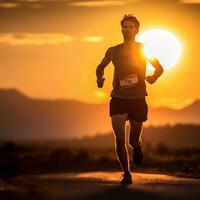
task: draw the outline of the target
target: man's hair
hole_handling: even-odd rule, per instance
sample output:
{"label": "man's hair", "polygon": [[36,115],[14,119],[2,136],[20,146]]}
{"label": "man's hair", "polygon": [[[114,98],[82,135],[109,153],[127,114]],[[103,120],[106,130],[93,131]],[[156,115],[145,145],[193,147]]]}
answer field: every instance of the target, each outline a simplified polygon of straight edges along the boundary
{"label": "man's hair", "polygon": [[130,21],[134,23],[136,28],[139,29],[140,25],[140,23],[137,18],[133,15],[131,14],[127,14],[129,15],[124,15],[124,16],[121,21],[121,27],[123,27],[123,23],[126,21]]}

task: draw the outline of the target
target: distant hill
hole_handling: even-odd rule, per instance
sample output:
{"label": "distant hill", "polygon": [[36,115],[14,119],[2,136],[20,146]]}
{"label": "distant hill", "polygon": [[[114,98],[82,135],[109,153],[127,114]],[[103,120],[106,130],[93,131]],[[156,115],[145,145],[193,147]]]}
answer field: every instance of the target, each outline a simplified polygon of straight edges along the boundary
{"label": "distant hill", "polygon": [[[142,142],[144,150],[149,151],[156,147],[162,151],[166,149],[175,149],[190,148],[200,149],[200,125],[188,124],[178,124],[174,125],[154,126],[149,126],[144,128],[142,134]],[[75,138],[51,140],[42,141],[42,142],[38,141],[27,143],[25,144],[30,144],[34,146],[40,146],[51,147],[52,149],[61,148],[84,149],[88,150],[93,151],[93,149],[97,150],[97,149],[101,150],[112,149],[114,150],[115,144],[115,138],[113,132],[109,132],[105,134],[99,134],[92,136],[87,136],[80,138]],[[127,129],[126,133],[129,133],[129,128],[127,125]]]}
{"label": "distant hill", "polygon": [[189,123],[200,124],[200,117],[199,119],[200,111],[200,100],[196,100],[195,102],[186,107],[182,109],[178,110],[167,108],[158,108],[156,109],[150,108],[149,112],[149,116],[148,123],[151,124],[157,125],[166,124],[186,123]]}
{"label": "distant hill", "polygon": [[[0,89],[0,139],[45,139],[77,137],[92,135],[99,133],[105,133],[112,130],[109,114],[109,104],[89,104],[74,100],[58,100],[32,99],[15,89]],[[170,123],[170,124],[181,123],[200,123],[199,113],[200,115],[200,101],[198,100],[181,110],[175,110],[167,108],[159,108],[157,109],[149,108],[149,119],[146,124],[160,125]]]}
{"label": "distant hill", "polygon": [[88,104],[81,102],[73,100],[47,100],[31,99],[26,96],[15,89],[11,89],[9,90],[0,90],[0,138],[5,138],[22,139],[26,138],[31,139],[74,137],[86,135],[90,135],[97,132],[106,132],[110,130],[110,125],[108,121],[109,119],[107,115],[108,109],[105,105],[96,105]]}
{"label": "distant hill", "polygon": [[[157,127],[151,126],[144,128],[143,132],[142,133],[143,144],[144,148],[150,148],[150,146],[154,148],[160,146],[158,145],[163,145],[170,148],[174,149],[185,148],[200,148],[200,125],[181,124],[177,124],[173,126],[166,125]],[[114,148],[114,137],[113,133],[109,133],[102,135],[98,135],[91,137],[84,137],[81,139],[73,139],[65,142],[69,148],[70,146],[73,147],[91,148]]]}

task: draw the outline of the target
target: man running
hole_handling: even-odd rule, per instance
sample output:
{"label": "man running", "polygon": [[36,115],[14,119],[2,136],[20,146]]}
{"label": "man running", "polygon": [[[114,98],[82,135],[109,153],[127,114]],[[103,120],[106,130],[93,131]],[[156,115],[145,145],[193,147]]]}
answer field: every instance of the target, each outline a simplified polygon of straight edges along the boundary
{"label": "man running", "polygon": [[[163,72],[163,68],[157,59],[150,60],[142,54],[143,44],[136,42],[135,37],[139,30],[140,23],[134,15],[125,15],[121,21],[121,25],[124,42],[115,46],[108,48],[103,59],[96,69],[97,83],[98,87],[102,88],[105,80],[104,75],[104,69],[112,60],[113,66],[114,64],[113,88],[110,95],[111,98],[109,104],[111,121],[115,137],[115,146],[118,159],[121,167],[124,173],[120,184],[132,184],[132,178],[129,164],[128,153],[125,142],[125,125],[127,120],[129,121],[130,125],[129,146],[133,149],[133,160],[134,164],[138,165],[142,163],[143,157],[141,135],[143,122],[147,120],[148,108],[145,97],[147,96],[145,79],[150,84],[155,83],[158,78]],[[152,65],[155,68],[153,76],[146,76],[146,61],[149,60]]]}

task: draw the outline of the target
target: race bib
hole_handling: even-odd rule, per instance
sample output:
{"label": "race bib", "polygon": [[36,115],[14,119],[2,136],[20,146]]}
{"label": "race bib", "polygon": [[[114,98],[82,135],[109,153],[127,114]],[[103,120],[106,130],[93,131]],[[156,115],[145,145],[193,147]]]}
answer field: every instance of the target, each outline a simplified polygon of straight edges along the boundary
{"label": "race bib", "polygon": [[127,74],[129,75],[125,75],[121,76],[119,81],[121,89],[134,87],[138,82],[138,78],[137,74]]}

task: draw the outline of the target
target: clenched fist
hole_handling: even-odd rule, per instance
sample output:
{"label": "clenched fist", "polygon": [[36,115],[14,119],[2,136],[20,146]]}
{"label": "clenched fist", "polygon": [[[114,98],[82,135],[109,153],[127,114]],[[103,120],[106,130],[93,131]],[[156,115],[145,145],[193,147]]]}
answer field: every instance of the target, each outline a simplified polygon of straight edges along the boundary
{"label": "clenched fist", "polygon": [[100,78],[102,79],[97,79],[97,84],[98,88],[102,88],[105,80],[105,78]]}
{"label": "clenched fist", "polygon": [[156,83],[154,82],[158,79],[156,78],[152,75],[153,76],[148,76],[146,77],[146,81],[151,84]]}

